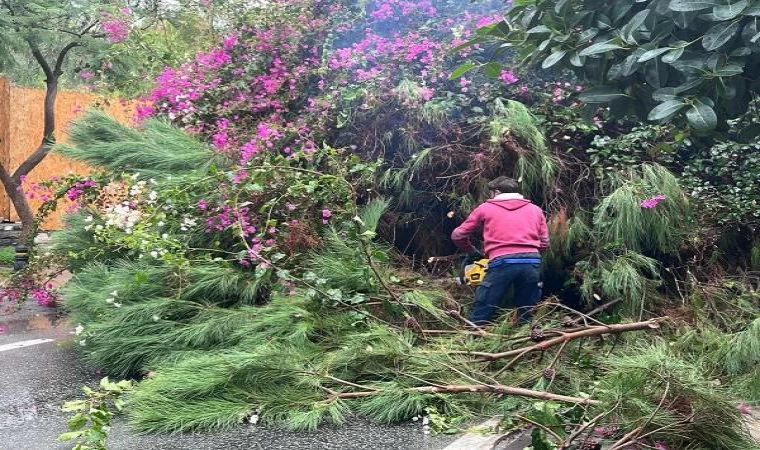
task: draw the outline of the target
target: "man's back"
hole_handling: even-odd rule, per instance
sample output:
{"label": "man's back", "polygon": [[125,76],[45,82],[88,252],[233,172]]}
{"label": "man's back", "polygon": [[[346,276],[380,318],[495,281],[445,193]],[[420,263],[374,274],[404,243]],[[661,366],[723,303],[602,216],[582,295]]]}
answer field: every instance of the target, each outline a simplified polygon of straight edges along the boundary
{"label": "man's back", "polygon": [[473,211],[465,222],[452,233],[452,237],[457,245],[462,248],[466,248],[471,234],[479,228],[483,226],[483,235],[486,255],[490,258],[495,258],[503,255],[534,252],[547,248],[549,241],[548,232],[543,212],[538,206],[523,198],[501,198],[497,197],[487,201],[480,205]]}

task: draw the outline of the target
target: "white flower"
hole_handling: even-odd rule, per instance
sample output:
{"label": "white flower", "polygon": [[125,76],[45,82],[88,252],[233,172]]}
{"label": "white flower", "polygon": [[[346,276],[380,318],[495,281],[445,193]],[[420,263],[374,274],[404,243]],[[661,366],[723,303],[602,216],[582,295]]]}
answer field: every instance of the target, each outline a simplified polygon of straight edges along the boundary
{"label": "white flower", "polygon": [[430,420],[429,417],[430,416],[424,416],[422,422],[423,426],[427,426],[428,425]]}
{"label": "white flower", "polygon": [[149,198],[151,201],[155,201],[158,197],[158,193],[155,191],[151,191],[149,194]]}
{"label": "white flower", "polygon": [[95,229],[98,231],[102,231],[104,227],[101,225],[96,225]]}
{"label": "white flower", "polygon": [[80,335],[84,330],[84,328],[81,324],[77,324],[79,325],[75,328],[75,333],[76,335]]}
{"label": "white flower", "polygon": [[156,186],[157,182],[154,178],[150,178],[152,179],[149,179],[149,183]]}
{"label": "white flower", "polygon": [[115,299],[113,298],[108,298],[104,301],[107,301],[105,302],[111,304],[115,302]]}
{"label": "white flower", "polygon": [[414,416],[413,418],[412,416],[412,421],[416,422],[420,419],[419,418],[418,416]]}
{"label": "white flower", "polygon": [[249,419],[249,422],[254,425],[256,425],[257,424],[259,420],[259,416],[256,414],[252,415],[251,416]]}
{"label": "white flower", "polygon": [[151,251],[150,254],[152,257],[157,259],[158,257],[159,256],[157,251]]}
{"label": "white flower", "polygon": [[83,339],[79,341],[79,345],[84,346],[86,345],[86,339]]}
{"label": "white flower", "polygon": [[86,225],[84,228],[85,231],[89,231],[93,226],[91,223],[90,225]]}
{"label": "white flower", "polygon": [[166,233],[164,233],[160,236],[164,239],[168,239],[169,235]]}
{"label": "white flower", "polygon": [[120,308],[122,305],[121,303],[115,302],[113,304],[116,308]]}
{"label": "white flower", "polygon": [[160,227],[164,227],[165,225],[166,224],[162,221],[161,221],[157,223],[157,226]]}
{"label": "white flower", "polygon": [[84,219],[86,223],[87,222],[92,222],[94,219],[95,218],[91,215],[88,216]]}
{"label": "white flower", "polygon": [[152,320],[157,322],[158,321],[160,320],[160,316],[156,315],[153,315],[152,318]]}
{"label": "white flower", "polygon": [[118,296],[118,292],[119,291],[115,290],[110,293],[111,296],[116,297]]}

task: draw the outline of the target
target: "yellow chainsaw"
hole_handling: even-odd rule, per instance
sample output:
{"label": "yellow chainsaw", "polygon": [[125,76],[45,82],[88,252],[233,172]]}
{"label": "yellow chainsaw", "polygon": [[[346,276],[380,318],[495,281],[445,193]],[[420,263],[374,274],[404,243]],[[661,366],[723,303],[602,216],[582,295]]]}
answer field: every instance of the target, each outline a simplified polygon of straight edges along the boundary
{"label": "yellow chainsaw", "polygon": [[[450,279],[458,284],[472,286],[478,286],[483,280],[487,271],[489,260],[480,253],[475,255],[465,255],[460,266],[460,275]],[[448,255],[450,256],[431,257],[426,261],[430,264],[433,264],[444,261],[451,262],[462,256],[460,255]]]}
{"label": "yellow chainsaw", "polygon": [[478,260],[464,261],[462,272],[458,280],[459,284],[465,284],[471,286],[476,286],[480,284],[486,275],[489,260],[486,257]]}

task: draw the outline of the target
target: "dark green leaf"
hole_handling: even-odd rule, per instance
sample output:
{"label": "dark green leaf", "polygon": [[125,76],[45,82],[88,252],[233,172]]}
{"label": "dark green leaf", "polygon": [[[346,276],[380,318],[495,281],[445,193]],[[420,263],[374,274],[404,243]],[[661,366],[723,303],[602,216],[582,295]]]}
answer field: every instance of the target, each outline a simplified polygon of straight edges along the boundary
{"label": "dark green leaf", "polygon": [[748,4],[748,0],[739,0],[739,1],[725,5],[718,5],[713,8],[713,15],[720,20],[729,20],[733,19],[739,15],[747,8]]}
{"label": "dark green leaf", "polygon": [[645,63],[644,72],[645,79],[649,85],[655,88],[659,88],[663,87],[668,83],[669,77],[669,66],[656,59],[655,59]]}
{"label": "dark green leaf", "polygon": [[741,57],[750,55],[753,51],[748,47],[738,47],[731,52],[729,56],[734,57]]}
{"label": "dark green leaf", "polygon": [[659,56],[671,50],[668,46],[664,48],[660,48],[647,51],[639,57],[638,62],[642,63]]}
{"label": "dark green leaf", "polygon": [[626,97],[626,94],[616,89],[609,87],[598,87],[589,89],[583,92],[579,97],[580,100],[586,103],[607,103],[613,100]]}
{"label": "dark green leaf", "polygon": [[669,6],[670,10],[679,12],[683,12],[698,11],[709,8],[719,5],[718,1],[710,0],[671,0]]}
{"label": "dark green leaf", "polygon": [[579,42],[584,43],[591,40],[592,39],[598,34],[599,30],[598,28],[593,28],[593,27],[585,30],[579,35],[578,40]]}
{"label": "dark green leaf", "polygon": [[684,52],[684,48],[677,48],[668,52],[661,58],[662,62],[671,64],[672,63],[676,61],[682,56]]}
{"label": "dark green leaf", "polygon": [[658,89],[652,93],[653,100],[661,102],[665,102],[671,100],[679,99],[676,89],[671,87],[666,87]]}
{"label": "dark green leaf", "polygon": [[760,16],[760,4],[756,4],[756,5],[751,6],[744,11],[742,13],[746,16]]}
{"label": "dark green leaf", "polygon": [[546,69],[551,67],[558,63],[567,54],[567,50],[563,49],[556,49],[542,62],[542,68]]}
{"label": "dark green leaf", "polygon": [[648,120],[653,121],[658,121],[669,118],[682,109],[687,105],[681,99],[677,100],[675,99],[666,101],[658,105],[651,110],[648,116]]}
{"label": "dark green leaf", "polygon": [[619,0],[612,3],[613,6],[612,11],[612,23],[616,24],[620,21],[626,16],[633,6],[633,2],[629,0]]}
{"label": "dark green leaf", "polygon": [[493,78],[498,78],[500,74],[503,67],[500,63],[494,62],[490,62],[483,66],[483,70],[486,76]]}
{"label": "dark green leaf", "polygon": [[487,42],[488,41],[487,37],[479,36],[472,39],[449,50],[449,53],[457,53],[479,43]]}
{"label": "dark green leaf", "polygon": [[714,129],[717,125],[717,117],[713,109],[709,106],[703,103],[697,103],[685,113],[688,121],[691,126],[699,130],[707,130]]}
{"label": "dark green leaf", "polygon": [[740,22],[726,22],[724,23],[720,23],[715,25],[706,32],[702,39],[702,43],[705,50],[710,51],[716,50],[725,44],[736,35],[740,27]]}
{"label": "dark green leaf", "polygon": [[621,32],[625,37],[627,41],[631,41],[633,35],[644,23],[650,11],[647,9],[641,11],[634,15],[631,19],[621,30]]}
{"label": "dark green leaf", "polygon": [[744,68],[737,64],[728,64],[723,67],[715,72],[715,75],[722,77],[729,77],[739,75],[744,72]]}
{"label": "dark green leaf", "polygon": [[532,28],[526,31],[527,34],[549,33],[551,33],[551,29],[544,25],[539,25],[537,26]]}
{"label": "dark green leaf", "polygon": [[599,54],[608,52],[623,48],[623,47],[617,44],[613,44],[606,42],[594,44],[586,48],[579,52],[579,56],[587,56]]}
{"label": "dark green leaf", "polygon": [[453,80],[460,77],[470,70],[477,66],[473,63],[468,61],[460,65],[451,72],[449,79]]}

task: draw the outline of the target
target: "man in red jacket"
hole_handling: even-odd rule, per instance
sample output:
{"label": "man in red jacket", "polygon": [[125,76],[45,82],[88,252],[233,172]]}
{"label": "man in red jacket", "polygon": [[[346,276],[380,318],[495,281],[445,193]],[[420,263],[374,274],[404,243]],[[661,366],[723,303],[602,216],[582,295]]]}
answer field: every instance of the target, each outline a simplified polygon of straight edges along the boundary
{"label": "man in red jacket", "polygon": [[542,209],[524,198],[519,192],[519,184],[513,179],[502,176],[491,181],[488,185],[493,197],[477,207],[461,225],[452,232],[452,240],[459,248],[472,254],[480,253],[471,243],[470,236],[482,226],[486,256],[490,259],[485,278],[476,290],[475,302],[471,319],[476,325],[484,325],[491,322],[510,285],[514,285],[514,300],[520,322],[528,322],[532,316],[532,310],[541,298],[541,251],[549,247],[549,236],[546,222]]}

